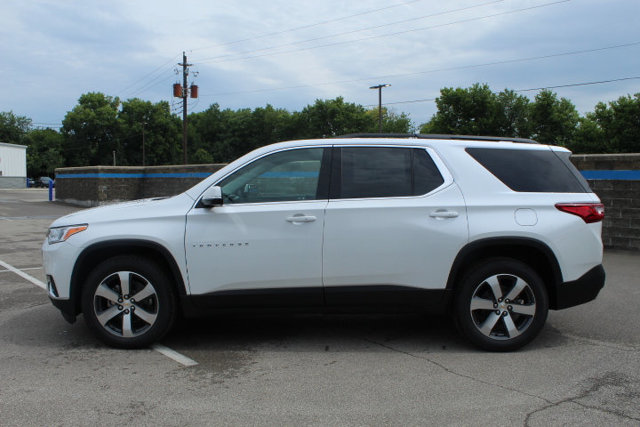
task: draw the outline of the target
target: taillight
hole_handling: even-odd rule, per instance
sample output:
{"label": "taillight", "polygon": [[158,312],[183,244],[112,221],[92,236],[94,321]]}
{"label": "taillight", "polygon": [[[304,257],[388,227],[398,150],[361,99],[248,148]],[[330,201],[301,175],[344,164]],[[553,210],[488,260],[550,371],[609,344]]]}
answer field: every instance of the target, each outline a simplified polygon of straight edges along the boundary
{"label": "taillight", "polygon": [[605,214],[604,209],[604,205],[600,203],[560,203],[555,205],[557,209],[580,217],[587,223],[594,223],[603,220]]}

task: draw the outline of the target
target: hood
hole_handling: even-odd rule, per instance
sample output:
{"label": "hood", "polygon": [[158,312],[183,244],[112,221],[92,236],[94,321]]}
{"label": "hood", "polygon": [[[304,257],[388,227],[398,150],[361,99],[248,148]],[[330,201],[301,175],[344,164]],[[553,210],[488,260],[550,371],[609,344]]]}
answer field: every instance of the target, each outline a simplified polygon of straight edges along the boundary
{"label": "hood", "polygon": [[185,215],[192,207],[194,200],[184,193],[171,197],[163,197],[143,199],[107,205],[83,210],[66,215],[55,220],[50,227],[56,227],[80,224],[89,224],[99,222],[146,218],[152,218],[175,215]]}

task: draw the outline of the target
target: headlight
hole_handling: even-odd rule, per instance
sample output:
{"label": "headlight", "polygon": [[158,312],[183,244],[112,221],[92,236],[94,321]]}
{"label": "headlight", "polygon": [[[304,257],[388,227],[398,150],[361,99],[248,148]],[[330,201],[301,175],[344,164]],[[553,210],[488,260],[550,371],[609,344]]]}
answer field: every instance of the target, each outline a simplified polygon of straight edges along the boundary
{"label": "headlight", "polygon": [[89,227],[86,223],[82,225],[77,225],[61,227],[56,227],[48,229],[47,237],[48,243],[51,244],[59,243],[65,241],[73,235],[83,231]]}

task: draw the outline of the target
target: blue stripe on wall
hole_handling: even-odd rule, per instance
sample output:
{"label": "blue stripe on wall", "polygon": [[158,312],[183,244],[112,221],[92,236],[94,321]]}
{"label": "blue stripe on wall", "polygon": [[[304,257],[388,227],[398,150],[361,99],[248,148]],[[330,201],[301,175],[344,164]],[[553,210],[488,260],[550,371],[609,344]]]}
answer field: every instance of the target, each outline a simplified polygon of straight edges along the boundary
{"label": "blue stripe on wall", "polygon": [[[208,172],[194,172],[190,173],[114,173],[60,174],[56,175],[55,179],[82,178],[175,178],[205,178],[213,174]],[[584,178],[594,180],[640,180],[640,170],[586,170],[581,172]],[[288,173],[271,174],[267,173],[268,177],[285,177]],[[297,172],[295,176],[301,176],[310,177],[313,173]]]}
{"label": "blue stripe on wall", "polygon": [[640,180],[640,170],[586,170],[581,172],[584,178],[594,180]]}
{"label": "blue stripe on wall", "polygon": [[90,173],[84,174],[80,173],[76,174],[60,174],[56,175],[55,179],[80,178],[205,178],[211,175],[213,173],[205,172],[193,172],[191,173]]}
{"label": "blue stripe on wall", "polygon": [[259,178],[314,178],[319,176],[319,172],[307,171],[284,171],[280,172],[266,172],[259,176]]}

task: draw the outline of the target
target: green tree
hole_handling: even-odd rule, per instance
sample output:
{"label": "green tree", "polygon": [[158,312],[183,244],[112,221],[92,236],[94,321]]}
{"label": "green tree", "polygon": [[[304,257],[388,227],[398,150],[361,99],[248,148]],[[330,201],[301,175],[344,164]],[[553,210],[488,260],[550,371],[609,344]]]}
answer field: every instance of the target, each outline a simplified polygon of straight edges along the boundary
{"label": "green tree", "polygon": [[[217,155],[218,147],[221,143],[226,126],[223,122],[222,113],[218,104],[212,104],[204,111],[190,114],[188,120],[189,125],[188,146],[190,154],[189,157],[190,161],[196,163],[210,163],[213,161],[221,161]],[[207,156],[203,155],[207,152]]]}
{"label": "green tree", "polygon": [[252,116],[256,134],[259,138],[254,148],[267,144],[275,143],[279,141],[288,140],[296,137],[297,130],[293,121],[291,113],[284,109],[278,109],[268,104],[265,108],[257,108],[253,111]]}
{"label": "green tree", "polygon": [[298,137],[303,138],[312,138],[333,137],[345,134],[366,132],[374,128],[376,122],[372,122],[372,118],[363,106],[352,103],[346,103],[342,97],[337,97],[336,99],[330,100],[316,100],[314,104],[306,107],[299,113],[295,115],[296,124],[298,131]]}
{"label": "green tree", "polygon": [[77,104],[72,111],[68,112],[63,120],[62,133],[66,141],[65,156],[68,162],[68,166],[107,165],[112,163],[112,151],[119,151],[118,137],[119,133],[117,116],[120,103],[119,98],[108,96],[97,92],[82,94]]}
{"label": "green tree", "polygon": [[145,165],[157,165],[175,163],[181,163],[182,148],[181,143],[181,123],[179,119],[171,114],[169,104],[165,101],[154,103],[136,98],[122,102],[122,108],[117,115],[118,123],[120,152],[118,158],[121,159],[120,164],[127,165],[143,165],[142,157],[143,153],[142,146],[144,138]]}
{"label": "green tree", "polygon": [[590,113],[585,117],[580,118],[571,142],[567,146],[572,152],[578,154],[601,153],[607,152],[607,148],[603,131],[599,124],[593,119],[593,114]]}
{"label": "green tree", "polygon": [[498,130],[495,136],[509,136],[525,138],[530,138],[532,126],[529,119],[529,110],[530,102],[527,97],[517,94],[511,90],[506,89],[497,95],[497,101],[499,106],[498,117]]}
{"label": "green tree", "polygon": [[53,176],[55,169],[65,165],[65,160],[63,155],[64,147],[64,137],[58,132],[51,129],[44,129],[40,130],[33,130],[27,133],[23,140],[27,147],[27,171],[28,175],[33,177],[46,176]]}
{"label": "green tree", "polygon": [[11,111],[7,112],[0,112],[0,142],[16,144],[21,144],[23,138],[30,129],[32,123],[31,119],[24,116],[17,116]]}
{"label": "green tree", "polygon": [[541,143],[565,146],[570,146],[574,139],[579,122],[579,115],[574,105],[568,99],[564,98],[558,99],[557,94],[548,90],[543,90],[536,95],[534,102],[530,105],[530,118],[532,130],[532,137]]}
{"label": "green tree", "polygon": [[[256,148],[276,142],[294,138],[297,131],[292,116],[287,110],[277,109],[270,105],[263,108],[232,110],[221,110],[217,104],[213,104],[205,111],[193,114],[189,116],[190,130],[189,146],[192,158],[199,162],[225,162],[230,161]],[[211,157],[203,155],[203,151],[209,153]]]}
{"label": "green tree", "polygon": [[214,163],[214,158],[212,154],[208,151],[202,148],[198,148],[194,155],[190,156],[190,164],[209,164]]}
{"label": "green tree", "polygon": [[[377,110],[367,110],[362,106],[345,102],[341,97],[334,100],[318,100],[312,105],[307,106],[300,112],[291,113],[284,109],[279,109],[269,105],[255,109],[221,110],[217,104],[213,104],[207,110],[189,115],[189,145],[191,161],[200,163],[221,162],[228,162],[256,148],[280,141],[307,138],[318,138],[358,132],[377,132]],[[412,132],[413,126],[407,114],[395,114],[384,109],[383,114],[383,127],[385,132],[404,133]]]}
{"label": "green tree", "polygon": [[601,102],[597,104],[593,113],[587,116],[596,123],[602,131],[603,138],[606,143],[606,148],[611,152],[640,152],[640,92],[633,96],[629,95],[621,97],[607,104]]}
{"label": "green tree", "polygon": [[229,109],[223,110],[222,115],[223,122],[225,125],[220,144],[216,144],[216,149],[213,154],[215,158],[220,158],[227,162],[237,158],[244,154],[261,145],[267,144],[259,144],[256,140],[256,133],[253,124],[252,110],[247,108],[234,111]]}
{"label": "green tree", "polygon": [[[414,126],[409,116],[404,113],[397,114],[384,107],[382,109],[382,129],[383,133],[398,133],[405,134],[414,132]],[[366,114],[370,122],[369,126],[365,131],[369,133],[375,133],[379,132],[379,116],[378,109],[374,108],[366,111]]]}
{"label": "green tree", "polygon": [[442,88],[440,96],[436,99],[437,113],[425,124],[420,129],[422,133],[460,134],[477,135],[508,136],[528,137],[529,132],[528,115],[528,99],[509,90],[505,90],[497,94],[492,92],[488,85],[477,83],[468,88]]}

